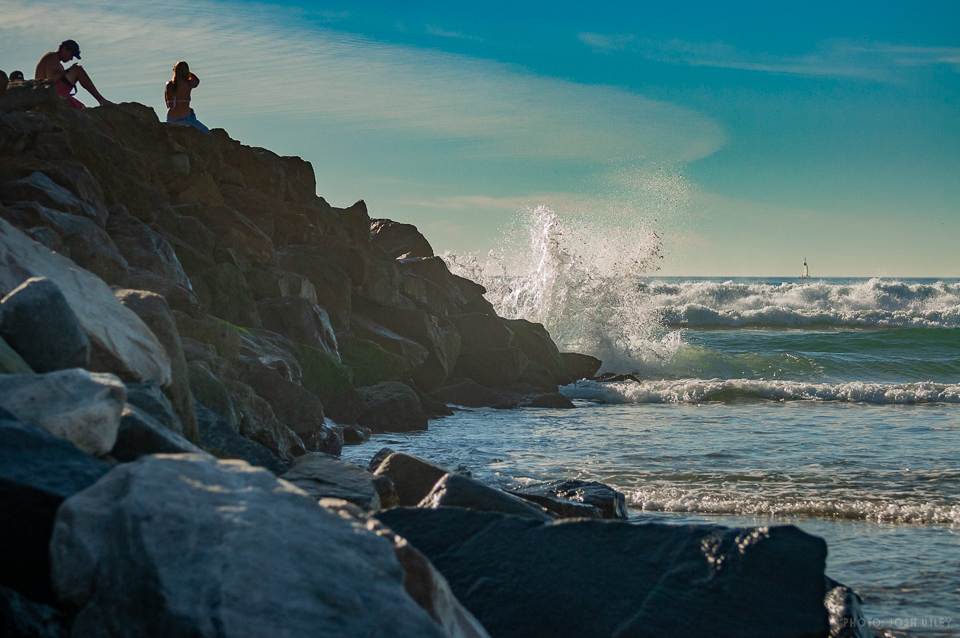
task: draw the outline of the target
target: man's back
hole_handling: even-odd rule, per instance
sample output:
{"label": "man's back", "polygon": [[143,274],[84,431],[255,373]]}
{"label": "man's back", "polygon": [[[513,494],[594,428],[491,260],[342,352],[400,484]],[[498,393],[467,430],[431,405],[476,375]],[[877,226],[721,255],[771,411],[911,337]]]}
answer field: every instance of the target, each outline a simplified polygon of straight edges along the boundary
{"label": "man's back", "polygon": [[62,65],[59,60],[58,52],[52,51],[43,55],[37,65],[35,72],[35,79],[39,80],[44,79],[48,79],[59,80],[62,75],[64,70]]}

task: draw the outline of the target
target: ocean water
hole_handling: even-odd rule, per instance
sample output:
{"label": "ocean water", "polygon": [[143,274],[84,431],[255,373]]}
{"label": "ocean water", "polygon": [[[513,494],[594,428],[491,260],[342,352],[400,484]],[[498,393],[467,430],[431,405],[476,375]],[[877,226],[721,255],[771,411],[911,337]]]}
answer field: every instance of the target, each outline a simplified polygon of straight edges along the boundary
{"label": "ocean water", "polygon": [[626,494],[631,520],[745,526],[792,524],[829,542],[827,575],[854,588],[864,600],[864,610],[876,636],[960,636],[960,279],[670,278],[642,274],[657,264],[659,235],[641,226],[613,234],[585,223],[569,223],[542,207],[528,215],[527,234],[514,232],[490,255],[443,255],[454,271],[482,282],[499,314],[542,322],[563,350],[588,353],[603,359],[605,371],[634,373],[636,381],[612,383],[581,381],[560,389],[578,405],[576,410],[515,409],[461,409],[453,416],[431,422],[428,432],[375,436],[372,444],[346,449],[343,458],[364,464],[382,445],[414,454],[501,488],[568,478],[597,479]]}

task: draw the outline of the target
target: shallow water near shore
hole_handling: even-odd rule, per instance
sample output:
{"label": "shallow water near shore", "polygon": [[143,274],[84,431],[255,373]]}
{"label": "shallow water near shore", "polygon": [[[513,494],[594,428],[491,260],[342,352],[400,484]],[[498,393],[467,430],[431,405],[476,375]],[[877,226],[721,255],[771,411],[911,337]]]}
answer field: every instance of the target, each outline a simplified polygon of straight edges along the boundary
{"label": "shallow water near shore", "polygon": [[[414,454],[501,488],[574,477],[608,483],[626,494],[632,520],[746,526],[792,524],[829,542],[828,575],[854,588],[865,600],[864,610],[877,636],[960,636],[960,406],[960,281],[948,280],[827,279],[813,280],[650,278],[627,301],[639,304],[646,325],[630,333],[629,348],[612,369],[636,372],[638,382],[606,383],[582,381],[560,389],[578,405],[577,410],[463,410],[448,418],[432,421],[428,432],[377,436],[369,444],[344,450],[344,459],[365,464],[381,445]],[[584,331],[555,328],[575,341]],[[560,338],[561,349],[577,349]]]}

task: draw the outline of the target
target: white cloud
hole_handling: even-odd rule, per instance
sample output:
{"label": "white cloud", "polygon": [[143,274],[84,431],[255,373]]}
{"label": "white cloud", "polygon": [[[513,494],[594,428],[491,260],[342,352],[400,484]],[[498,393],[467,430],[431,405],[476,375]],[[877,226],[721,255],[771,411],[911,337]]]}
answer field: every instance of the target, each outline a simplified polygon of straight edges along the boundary
{"label": "white cloud", "polygon": [[745,70],[794,75],[848,77],[885,81],[898,81],[905,68],[943,64],[955,65],[960,72],[960,48],[903,46],[871,42],[865,43],[846,40],[828,40],[806,55],[779,55],[745,52],[722,42],[691,42],[679,39],[657,40],[635,38],[632,34],[602,34],[583,32],[577,38],[596,52],[627,51],[637,53],[647,58],[669,63]]}
{"label": "white cloud", "polygon": [[642,157],[684,162],[711,154],[726,141],[718,124],[694,111],[608,86],[586,85],[534,75],[516,67],[474,58],[377,42],[322,26],[330,16],[269,5],[204,0],[172,0],[161,3],[128,4],[109,0],[80,0],[68,4],[27,0],[0,0],[0,60],[29,70],[42,53],[69,36],[82,44],[85,66],[108,99],[140,101],[162,109],[162,88],[175,61],[185,59],[203,80],[195,101],[199,118],[215,124],[216,118],[257,118],[272,126],[277,120],[300,122],[306,127],[328,126],[346,130],[377,130],[411,139],[459,141],[462,154],[599,161]]}
{"label": "white cloud", "polygon": [[426,33],[437,36],[458,39],[464,39],[482,42],[482,38],[476,36],[466,35],[461,32],[450,31],[431,25],[426,25]]}

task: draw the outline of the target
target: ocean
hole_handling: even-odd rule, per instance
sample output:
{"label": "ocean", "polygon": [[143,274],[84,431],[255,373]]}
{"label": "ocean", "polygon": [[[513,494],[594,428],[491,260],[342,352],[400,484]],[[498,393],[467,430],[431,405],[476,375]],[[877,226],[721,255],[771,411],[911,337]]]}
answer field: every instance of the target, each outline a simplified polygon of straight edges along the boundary
{"label": "ocean", "polygon": [[563,349],[587,352],[603,358],[606,370],[634,373],[637,380],[614,383],[579,381],[560,390],[577,404],[577,410],[513,409],[461,409],[421,433],[376,435],[371,444],[345,449],[344,459],[364,464],[382,445],[411,453],[502,488],[573,477],[601,481],[625,493],[632,521],[760,526],[790,524],[828,540],[827,574],[859,592],[875,636],[960,636],[960,279],[852,279],[622,277],[617,281],[587,272],[555,244],[528,270],[528,277],[481,273],[465,260],[452,260],[462,272],[482,279],[496,308],[505,316],[524,316],[544,323]]}

